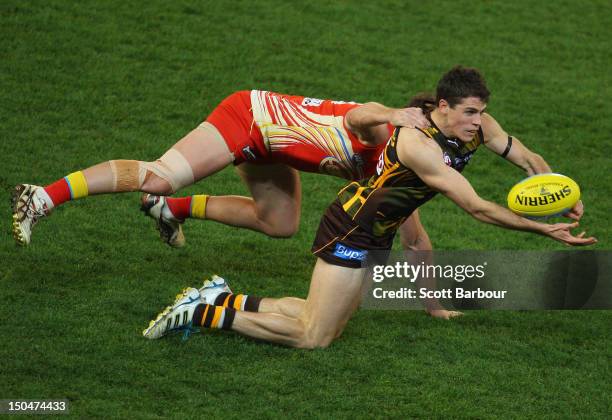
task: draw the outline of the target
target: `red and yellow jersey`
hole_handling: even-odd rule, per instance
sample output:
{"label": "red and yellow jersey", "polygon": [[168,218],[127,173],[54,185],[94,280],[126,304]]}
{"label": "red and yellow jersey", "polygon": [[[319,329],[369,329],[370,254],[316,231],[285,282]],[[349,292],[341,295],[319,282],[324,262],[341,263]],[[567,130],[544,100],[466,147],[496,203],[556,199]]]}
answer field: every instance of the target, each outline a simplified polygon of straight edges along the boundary
{"label": "red and yellow jersey", "polygon": [[[251,95],[252,112],[254,123],[260,130],[271,159],[277,162],[284,163],[302,171],[323,173],[353,180],[361,180],[374,174],[379,154],[384,148],[384,144],[369,147],[362,144],[356,136],[348,130],[345,124],[345,114],[359,103],[316,99],[299,96],[287,95],[264,91],[252,90]],[[393,135],[393,127],[389,126],[389,136]]]}

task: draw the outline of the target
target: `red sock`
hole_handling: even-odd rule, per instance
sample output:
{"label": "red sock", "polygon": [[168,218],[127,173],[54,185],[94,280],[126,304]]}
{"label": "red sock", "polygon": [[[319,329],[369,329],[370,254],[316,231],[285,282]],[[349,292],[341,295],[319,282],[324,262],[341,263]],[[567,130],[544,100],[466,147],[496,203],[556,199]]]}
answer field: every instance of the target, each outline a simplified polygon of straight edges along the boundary
{"label": "red sock", "polygon": [[170,197],[166,198],[167,205],[174,216],[178,219],[183,220],[190,217],[191,206],[192,196],[188,196],[186,197],[172,198]]}
{"label": "red sock", "polygon": [[54,206],[57,206],[71,199],[71,194],[70,187],[68,183],[65,178],[63,178],[43,188],[49,196],[53,202]]}

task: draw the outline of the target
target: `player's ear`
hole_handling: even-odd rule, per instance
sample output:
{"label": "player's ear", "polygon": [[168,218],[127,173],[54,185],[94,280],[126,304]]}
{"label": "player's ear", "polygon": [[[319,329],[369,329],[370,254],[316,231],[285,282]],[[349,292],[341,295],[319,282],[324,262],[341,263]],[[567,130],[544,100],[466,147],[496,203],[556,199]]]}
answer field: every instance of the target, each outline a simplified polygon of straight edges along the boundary
{"label": "player's ear", "polygon": [[439,111],[443,113],[443,114],[447,114],[450,107],[450,106],[447,100],[443,99],[439,99],[441,100],[438,103],[438,107]]}

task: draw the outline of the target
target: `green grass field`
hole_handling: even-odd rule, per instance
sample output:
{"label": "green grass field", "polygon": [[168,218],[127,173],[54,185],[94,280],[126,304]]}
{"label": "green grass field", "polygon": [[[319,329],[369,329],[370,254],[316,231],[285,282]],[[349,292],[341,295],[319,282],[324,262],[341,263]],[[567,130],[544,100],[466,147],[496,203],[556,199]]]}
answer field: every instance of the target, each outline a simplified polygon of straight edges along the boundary
{"label": "green grass field", "polygon": [[[342,337],[327,350],[301,351],[254,342],[232,333],[197,334],[184,343],[176,336],[150,343],[140,335],[149,320],[184,286],[197,284],[212,272],[225,276],[236,290],[264,296],[305,295],[314,259],[309,250],[319,218],[344,181],[315,175],[302,175],[304,197],[299,234],[282,241],[208,222],[186,224],[188,247],[172,250],[159,241],[150,221],[138,212],[138,193],[94,197],[67,204],[35,228],[32,246],[18,249],[11,238],[9,195],[15,184],[25,182],[45,185],[73,171],[113,158],[153,160],[201,121],[228,93],[254,88],[341,100],[376,101],[399,107],[415,92],[432,89],[442,73],[457,63],[481,68],[493,93],[488,109],[505,128],[547,159],[554,170],[574,177],[582,187],[586,211],[582,226],[600,239],[595,249],[610,249],[610,132],[612,2],[606,1],[445,1],[429,2],[269,1],[165,2],[4,0],[0,4],[0,154],[0,185],[4,202],[0,216],[0,282],[0,398],[69,398],[74,418],[304,417],[489,418],[609,418],[612,411],[611,345],[612,317],[610,311],[472,312],[447,323],[413,311],[359,311]],[[476,222],[441,196],[422,208],[422,219],[437,249],[505,249],[554,250],[566,248],[543,237],[498,229]],[[510,188],[524,173],[483,150],[464,173],[483,197],[502,204]],[[180,193],[245,194],[246,190],[230,168]]]}

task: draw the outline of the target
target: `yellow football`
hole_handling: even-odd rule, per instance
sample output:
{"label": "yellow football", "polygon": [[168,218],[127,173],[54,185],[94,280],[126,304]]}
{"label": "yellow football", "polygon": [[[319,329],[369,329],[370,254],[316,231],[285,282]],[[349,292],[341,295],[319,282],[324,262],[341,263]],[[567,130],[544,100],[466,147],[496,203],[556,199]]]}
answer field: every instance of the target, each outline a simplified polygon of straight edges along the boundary
{"label": "yellow football", "polygon": [[580,198],[580,189],[577,183],[569,177],[560,174],[549,173],[534,175],[525,179],[513,186],[509,193],[507,198],[508,208],[515,213],[525,217],[545,217],[559,215],[565,213],[575,205]]}

